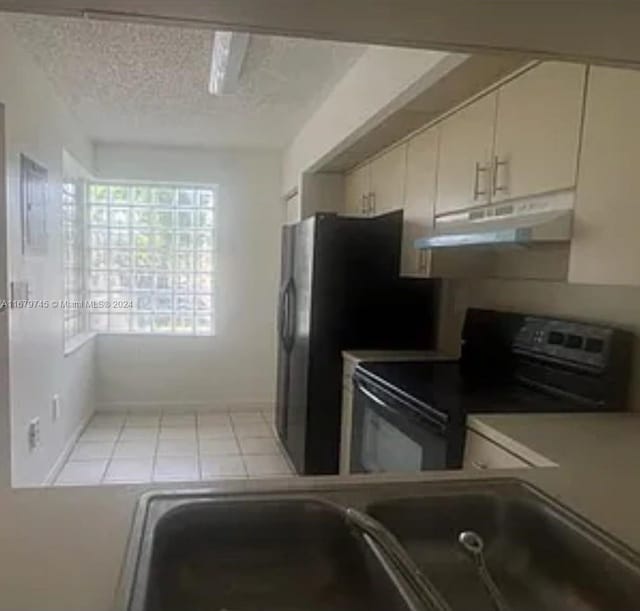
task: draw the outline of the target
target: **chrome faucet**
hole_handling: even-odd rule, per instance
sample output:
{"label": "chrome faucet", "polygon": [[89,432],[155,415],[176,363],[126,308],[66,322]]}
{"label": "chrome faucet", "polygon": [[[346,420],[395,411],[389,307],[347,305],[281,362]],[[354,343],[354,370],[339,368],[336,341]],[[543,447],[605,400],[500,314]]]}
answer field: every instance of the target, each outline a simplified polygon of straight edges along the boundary
{"label": "chrome faucet", "polygon": [[462,531],[458,537],[458,542],[475,563],[477,568],[478,573],[497,611],[510,611],[510,608],[505,599],[502,593],[496,584],[487,567],[484,554],[484,542],[481,536],[473,531]]}

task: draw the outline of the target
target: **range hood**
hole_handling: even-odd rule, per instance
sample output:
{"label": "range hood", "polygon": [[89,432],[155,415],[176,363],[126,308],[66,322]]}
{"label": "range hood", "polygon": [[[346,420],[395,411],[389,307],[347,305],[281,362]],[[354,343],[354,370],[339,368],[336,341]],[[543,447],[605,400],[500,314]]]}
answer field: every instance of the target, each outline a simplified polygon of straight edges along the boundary
{"label": "range hood", "polygon": [[567,242],[571,240],[575,192],[571,190],[473,209],[465,212],[448,214],[436,217],[433,232],[415,241],[414,246],[419,249],[430,249],[512,245],[526,246],[530,245]]}

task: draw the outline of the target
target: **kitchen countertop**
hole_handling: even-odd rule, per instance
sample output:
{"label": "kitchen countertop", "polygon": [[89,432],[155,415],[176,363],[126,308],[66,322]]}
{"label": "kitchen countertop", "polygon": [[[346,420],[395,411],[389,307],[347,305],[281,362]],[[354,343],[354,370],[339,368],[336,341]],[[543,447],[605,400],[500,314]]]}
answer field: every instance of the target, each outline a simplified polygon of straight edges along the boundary
{"label": "kitchen countertop", "polygon": [[[167,485],[104,486],[93,488],[43,488],[0,491],[0,609],[9,611],[110,611],[138,495],[147,489],[179,486]],[[633,547],[640,551],[640,487],[637,482],[640,469],[640,414],[582,415],[533,415],[475,415],[470,422],[487,436],[528,447],[558,463],[558,467],[519,470],[436,472],[397,476],[386,475],[258,480],[232,480],[207,487],[222,493],[312,489],[318,491],[357,484],[395,481],[412,482],[435,480],[515,476],[536,485]]]}
{"label": "kitchen countertop", "polygon": [[[559,466],[509,471],[509,473],[539,486],[584,516],[640,552],[640,488],[638,476],[640,472],[640,412],[597,414],[477,414],[469,417],[468,426],[517,454],[525,447],[554,462]],[[489,471],[492,476],[497,472]]]}
{"label": "kitchen countertop", "polygon": [[640,412],[598,414],[592,413],[575,414],[563,413],[531,414],[476,414],[468,416],[467,426],[516,454],[522,454],[523,447],[534,451],[566,469],[585,471],[596,470],[603,466],[618,470],[640,459]]}

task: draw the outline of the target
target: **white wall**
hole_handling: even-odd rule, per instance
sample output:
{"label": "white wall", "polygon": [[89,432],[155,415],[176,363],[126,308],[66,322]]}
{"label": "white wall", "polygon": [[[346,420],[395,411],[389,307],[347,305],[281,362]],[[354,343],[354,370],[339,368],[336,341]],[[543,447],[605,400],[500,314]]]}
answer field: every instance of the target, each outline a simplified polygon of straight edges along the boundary
{"label": "white wall", "polygon": [[161,404],[178,407],[191,405],[236,406],[272,404],[275,396],[276,358],[276,307],[279,273],[280,231],[282,210],[280,181],[281,155],[275,152],[211,151],[202,150],[99,145],[95,149],[95,168],[98,176],[111,179],[216,183],[221,186],[217,213],[217,260],[215,285],[216,337],[99,336],[97,353],[98,403],[104,406],[117,407]]}
{"label": "white wall", "polygon": [[[8,316],[0,313],[0,487],[9,487],[11,483],[11,424],[9,386],[9,333]],[[0,262],[0,286],[7,286],[7,255],[8,251],[7,244],[6,191],[5,136],[5,112],[4,105],[0,102]]]}
{"label": "white wall", "polygon": [[425,76],[442,62],[454,61],[459,63],[465,57],[440,52],[400,48],[370,47],[342,78],[328,97],[307,122],[285,152],[283,163],[283,193],[297,186],[300,174],[304,171],[313,169],[316,164],[333,151],[357,137],[408,101],[414,91],[422,88]]}
{"label": "white wall", "polygon": [[[0,101],[6,108],[8,255],[9,280],[28,281],[33,299],[61,299],[63,292],[61,233],[61,184],[63,147],[90,169],[92,164],[92,147],[54,92],[45,76],[18,44],[6,23],[0,15]],[[64,356],[62,311],[50,309],[14,310],[9,313],[12,471],[14,485],[37,485],[42,483],[77,427],[91,412],[93,405],[93,384],[92,379],[94,344],[90,342],[68,357]],[[48,169],[50,186],[47,217],[49,236],[48,255],[43,257],[24,257],[21,250],[20,207],[20,176],[19,157],[22,152]],[[27,424],[34,417],[40,417],[42,444],[35,451],[29,453],[27,442]],[[62,401],[62,416],[54,424],[51,417],[51,399],[54,393],[60,394]],[[1,439],[0,443],[6,444],[9,440]]]}

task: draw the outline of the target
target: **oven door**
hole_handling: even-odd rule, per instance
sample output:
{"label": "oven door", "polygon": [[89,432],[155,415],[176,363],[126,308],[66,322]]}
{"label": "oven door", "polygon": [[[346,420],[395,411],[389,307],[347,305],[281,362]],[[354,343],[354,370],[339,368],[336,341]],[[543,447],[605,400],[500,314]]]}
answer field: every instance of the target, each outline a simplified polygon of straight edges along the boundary
{"label": "oven door", "polygon": [[437,470],[460,467],[462,448],[454,448],[451,444],[463,444],[458,435],[437,415],[418,408],[386,389],[355,374],[354,379],[352,444],[351,449],[351,473],[412,472],[427,470]]}

